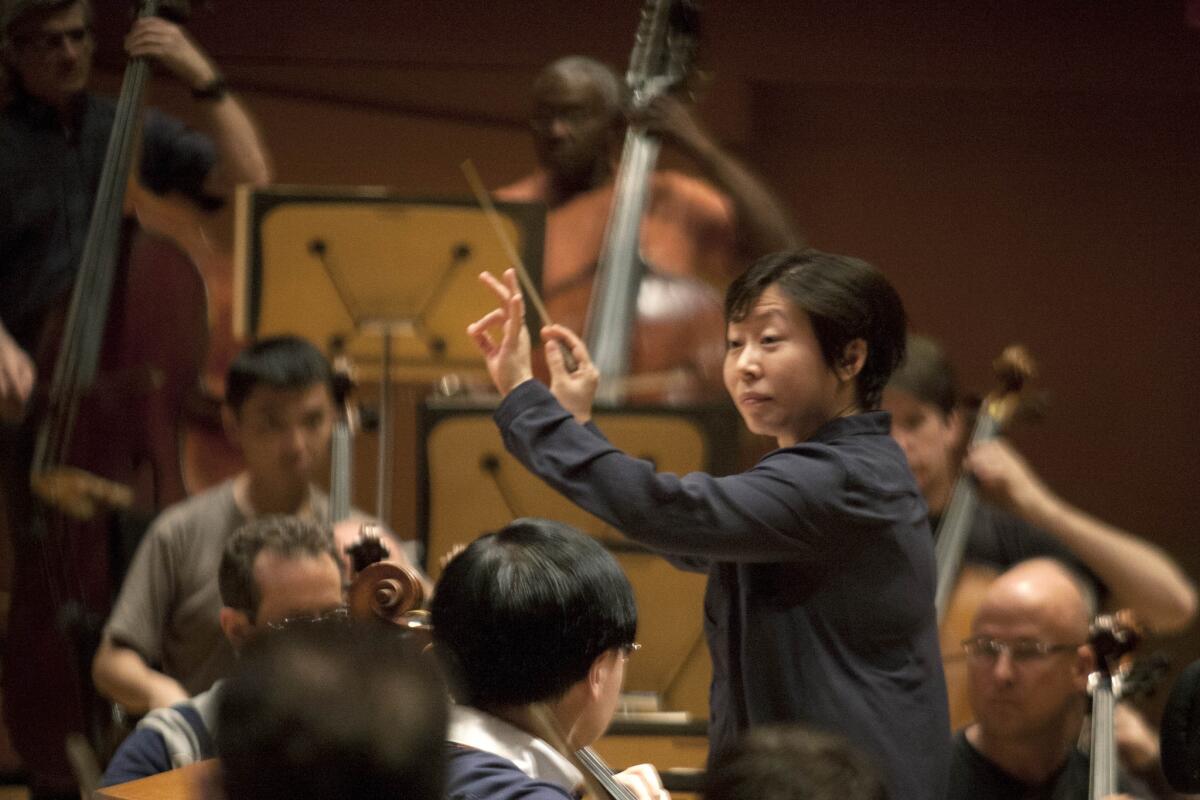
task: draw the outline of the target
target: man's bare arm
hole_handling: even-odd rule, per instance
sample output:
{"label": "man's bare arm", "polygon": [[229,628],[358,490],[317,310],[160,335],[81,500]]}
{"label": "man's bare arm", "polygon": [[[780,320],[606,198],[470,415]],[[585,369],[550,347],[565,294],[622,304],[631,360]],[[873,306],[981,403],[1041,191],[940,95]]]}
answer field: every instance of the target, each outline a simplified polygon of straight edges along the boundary
{"label": "man's bare arm", "polygon": [[1160,632],[1177,632],[1190,623],[1197,612],[1196,588],[1171,557],[1148,541],[1095,518],[1067,502],[1049,489],[1026,462],[1003,440],[993,440],[973,446],[963,466],[975,476],[984,497],[1056,537],[1109,588],[1117,606],[1134,610],[1141,622]]}
{"label": "man's bare arm", "polygon": [[765,182],[742,163],[724,150],[699,123],[686,105],[672,97],[663,95],[656,98],[645,108],[631,113],[631,119],[674,145],[695,162],[705,176],[727,195],[733,203],[737,219],[737,247],[743,260],[752,260],[769,253],[800,246],[803,242],[785,206]]}
{"label": "man's bare arm", "polygon": [[114,643],[105,637],[93,660],[92,671],[93,682],[101,693],[119,704],[131,713],[140,714],[156,708],[168,706],[187,699],[189,695],[182,686],[172,678],[151,668],[135,650]]}
{"label": "man's bare arm", "polygon": [[[247,183],[260,187],[272,180],[268,158],[256,126],[246,110],[233,94],[227,92],[219,98],[197,100],[203,107],[200,126],[215,142],[218,159],[205,180],[204,191],[213,196],[228,196],[239,183]],[[193,90],[203,90],[219,77],[219,72],[211,60],[180,27],[164,19],[152,17],[138,20],[125,40],[126,48],[130,55],[149,57],[159,62],[181,82]]]}

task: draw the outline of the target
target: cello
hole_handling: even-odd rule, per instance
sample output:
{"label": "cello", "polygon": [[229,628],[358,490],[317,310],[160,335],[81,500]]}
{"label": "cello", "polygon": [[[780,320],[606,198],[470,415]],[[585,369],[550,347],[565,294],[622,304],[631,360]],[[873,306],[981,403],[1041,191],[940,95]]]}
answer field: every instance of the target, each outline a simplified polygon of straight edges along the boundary
{"label": "cello", "polygon": [[1088,676],[1088,691],[1092,701],[1088,800],[1101,800],[1118,793],[1118,761],[1114,733],[1115,702],[1125,695],[1123,679],[1127,672],[1122,669],[1121,660],[1137,646],[1141,638],[1130,611],[1123,611],[1116,614],[1098,616],[1090,626],[1088,642],[1095,656],[1095,670]]}
{"label": "cello", "polygon": [[[956,730],[973,721],[966,690],[966,666],[962,659],[961,642],[970,635],[971,621],[987,587],[995,576],[991,570],[962,565],[978,503],[977,489],[971,476],[960,475],[954,485],[951,498],[935,534],[936,593],[935,598],[941,648],[948,692],[951,729]],[[1026,391],[1028,381],[1036,375],[1036,366],[1028,352],[1020,345],[1011,345],[1004,350],[992,365],[1000,387],[986,397],[980,407],[968,446],[998,437],[1017,415],[1028,410]]]}
{"label": "cello", "polygon": [[[6,722],[36,789],[69,791],[76,783],[66,752],[66,741],[83,737],[102,753],[112,711],[98,697],[90,680],[90,666],[119,576],[114,574],[123,538],[132,541],[158,509],[185,496],[178,448],[180,424],[190,397],[197,391],[208,336],[204,284],[194,265],[168,243],[139,232],[125,218],[126,189],[138,141],[140,110],[150,64],[138,57],[126,69],[80,262],[68,304],[48,318],[35,353],[39,374],[52,376],[36,389],[13,458],[26,472],[6,488],[15,549],[14,584],[3,677]],[[141,2],[139,16],[158,14],[160,2]]]}
{"label": "cello", "polygon": [[[591,285],[573,284],[546,298],[557,320],[582,333],[601,378],[596,401],[613,407],[628,400],[664,402],[674,404],[713,399],[721,394],[721,366],[724,356],[723,313],[717,292],[700,280],[663,275],[645,262],[640,251],[640,230],[662,141],[637,123],[628,126],[613,191],[613,202]],[[698,12],[695,3],[684,0],[646,0],[625,79],[634,109],[681,86],[687,78],[698,42]]]}

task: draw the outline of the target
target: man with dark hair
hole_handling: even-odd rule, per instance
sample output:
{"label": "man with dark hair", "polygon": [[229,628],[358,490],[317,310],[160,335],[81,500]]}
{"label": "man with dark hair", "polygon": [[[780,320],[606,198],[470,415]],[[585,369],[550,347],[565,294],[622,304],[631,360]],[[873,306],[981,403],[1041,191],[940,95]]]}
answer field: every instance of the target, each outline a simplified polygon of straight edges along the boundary
{"label": "man with dark hair", "polygon": [[[450,711],[448,796],[452,798],[520,798],[556,800],[572,797],[585,778],[560,747],[576,751],[602,736],[616,708],[627,659],[634,646],[637,618],[631,586],[613,558],[596,541],[565,524],[539,519],[519,519],[497,532],[480,537],[447,564],[438,583],[432,606],[435,649],[450,676],[459,704]],[[642,765],[617,776],[643,800],[658,800],[662,787],[654,768]]]}
{"label": "man with dark hair", "polygon": [[703,794],[704,800],[887,800],[888,795],[882,780],[869,760],[843,737],[796,726],[773,725],[752,729],[731,748],[716,758],[706,773]]}
{"label": "man with dark hair", "polygon": [[[609,67],[586,56],[568,56],[549,64],[533,83],[533,107],[530,122],[538,168],[531,175],[496,191],[496,198],[511,201],[542,201],[548,208],[542,282],[547,301],[553,305],[557,293],[587,278],[597,263],[612,200],[616,161],[626,120],[625,87]],[[683,103],[664,95],[645,108],[628,109],[632,122],[661,137],[691,159],[711,183],[671,170],[654,171],[642,225],[641,250],[646,262],[663,274],[704,278],[723,285],[750,259],[800,241],[783,206],[757,176],[723,150],[698,123]]]}
{"label": "man with dark hair", "polygon": [[[484,274],[502,304],[467,329],[484,354],[491,376],[504,398],[494,417],[511,453],[565,496],[632,538],[708,575],[705,628],[713,664],[709,757],[719,756],[748,727],[774,722],[804,722],[845,735],[880,763],[894,798],[941,798],[949,752],[946,700],[933,606],[934,563],[925,509],[899,446],[889,437],[890,417],[876,410],[879,392],[903,355],[905,314],[899,297],[878,270],[857,259],[804,250],[765,257],[729,287],[724,383],[750,431],[774,438],[778,447],[741,475],[667,474],[614,448],[589,421],[598,375],[580,338],[558,325],[542,329],[543,339],[565,343],[580,367],[568,373],[558,348],[547,348],[551,389],[532,379],[523,302],[512,270],[502,282]],[[492,325],[504,326],[499,343],[488,332]]]}
{"label": "man with dark hair", "polygon": [[[311,481],[327,465],[332,419],[329,364],[313,344],[294,336],[266,338],[244,349],[229,368],[228,392],[223,414],[226,433],[242,453],[246,469],[236,477],[165,510],[152,525],[139,546],[104,632],[104,639],[92,665],[97,688],[134,713],[171,705],[207,688],[233,667],[233,651],[220,625],[221,600],[217,581],[218,564],[230,533],[248,521],[264,514],[290,514],[329,523],[328,499]],[[398,546],[391,547],[396,558],[406,558]]]}
{"label": "man with dark hair", "polygon": [[[78,267],[115,110],[113,101],[86,93],[93,59],[92,6],[89,0],[1,0],[0,49],[10,92],[0,85],[0,420],[19,420],[36,379],[31,354],[50,308],[70,289]],[[180,27],[159,17],[136,20],[124,44],[132,57],[148,57],[193,91],[202,133],[186,129],[179,121],[148,111],[141,129],[141,181],[156,194],[180,192],[202,208],[212,209],[240,183],[265,184],[271,179],[266,157],[255,127],[240,102],[231,94],[213,62]]]}
{"label": "man with dark hair", "polygon": [[[254,519],[235,531],[226,543],[219,568],[219,583],[221,599],[220,627],[233,649],[237,651],[266,628],[299,616],[317,615],[343,607],[340,564],[329,527],[296,517],[273,515]],[[216,756],[212,741],[217,730],[216,709],[225,683],[218,680],[211,688],[190,699],[167,707],[154,709],[140,721],[135,731],[120,746],[107,768],[100,785],[107,786],[156,774]]]}
{"label": "man with dark hair", "polygon": [[[1019,563],[991,584],[972,623],[971,636],[964,645],[967,662],[968,693],[976,721],[955,736],[948,800],[1007,800],[1017,797],[1030,800],[1086,800],[1089,796],[1089,760],[1077,747],[1087,708],[1086,686],[1096,661],[1087,641],[1091,612],[1077,575],[1054,559],[1042,558]],[[1118,776],[1121,791],[1140,798],[1154,798],[1145,787],[1122,773]]]}
{"label": "man with dark hair", "polygon": [[1191,581],[1167,554],[1147,541],[1096,519],[1068,503],[1043,483],[1032,468],[1003,438],[974,444],[963,461],[964,417],[952,368],[941,347],[925,336],[911,335],[907,360],[892,377],[883,396],[883,407],[893,414],[892,434],[903,449],[928,506],[933,530],[937,529],[961,473],[972,476],[984,499],[972,521],[964,559],[1000,572],[1021,561],[1037,556],[1055,557],[1088,577],[1099,596],[1111,593],[1113,606],[1135,610],[1141,623],[1162,632],[1179,630],[1195,617],[1197,597]]}
{"label": "man with dark hair", "polygon": [[222,795],[227,800],[396,800],[440,800],[444,797],[446,708],[445,692],[433,668],[401,638],[375,626],[348,624],[297,624],[256,639],[246,650],[234,676],[222,684],[216,739]]}

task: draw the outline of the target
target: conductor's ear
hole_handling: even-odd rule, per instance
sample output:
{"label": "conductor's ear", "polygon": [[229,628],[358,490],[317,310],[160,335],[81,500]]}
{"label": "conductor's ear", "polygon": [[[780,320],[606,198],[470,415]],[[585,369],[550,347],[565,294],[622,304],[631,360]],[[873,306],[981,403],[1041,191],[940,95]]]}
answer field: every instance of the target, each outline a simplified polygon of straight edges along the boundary
{"label": "conductor's ear", "polygon": [[835,368],[835,372],[841,381],[848,382],[856,378],[865,364],[868,352],[868,346],[864,339],[858,337],[846,344]]}

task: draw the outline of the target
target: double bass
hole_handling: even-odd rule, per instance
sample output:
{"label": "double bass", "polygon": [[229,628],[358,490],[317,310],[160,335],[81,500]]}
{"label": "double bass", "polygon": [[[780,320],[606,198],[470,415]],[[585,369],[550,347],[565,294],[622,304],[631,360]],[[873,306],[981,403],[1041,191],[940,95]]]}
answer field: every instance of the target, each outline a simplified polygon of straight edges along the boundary
{"label": "double bass", "polygon": [[1116,614],[1098,616],[1090,626],[1088,642],[1095,656],[1095,668],[1088,678],[1088,692],[1092,699],[1089,765],[1089,800],[1102,800],[1118,793],[1118,759],[1114,733],[1115,702],[1125,696],[1123,678],[1128,672],[1122,665],[1122,659],[1140,643],[1141,636],[1130,611],[1123,611]]}
{"label": "double bass", "polygon": [[[571,286],[546,298],[558,321],[580,331],[602,379],[595,398],[601,405],[618,406],[629,400],[678,404],[708,400],[720,394],[722,361],[724,354],[723,315],[717,292],[700,280],[665,275],[646,262],[640,250],[640,231],[661,146],[660,139],[635,122],[628,127],[614,185],[612,205],[592,283]],[[625,77],[631,104],[635,109],[684,85],[698,45],[698,8],[691,0],[646,0]]]}
{"label": "double bass", "polygon": [[[156,510],[185,496],[179,449],[180,428],[190,399],[198,392],[208,333],[204,282],[195,266],[173,246],[140,231],[125,217],[126,191],[137,148],[141,104],[150,67],[145,58],[131,59],[124,77],[80,263],[68,303],[47,318],[35,356],[39,375],[51,377],[36,389],[14,453],[17,477],[5,488],[15,552],[13,599],[5,648],[3,684],[6,723],[35,788],[68,791],[76,782],[66,754],[66,740],[83,737],[102,752],[111,717],[111,707],[100,701],[90,680],[90,665],[119,577],[113,571]],[[142,1],[138,16],[159,14],[160,1]]]}
{"label": "double bass", "polygon": [[[966,689],[966,664],[962,659],[961,642],[969,636],[971,621],[987,587],[995,576],[990,570],[964,566],[963,562],[978,502],[977,490],[972,477],[962,474],[955,483],[950,500],[936,532],[935,543],[936,583],[935,604],[948,693],[951,727],[955,731],[973,721]],[[992,365],[1000,387],[985,398],[980,407],[968,446],[996,438],[1020,414],[1029,412],[1028,383],[1036,374],[1036,365],[1027,351],[1018,344],[1006,348]]]}

